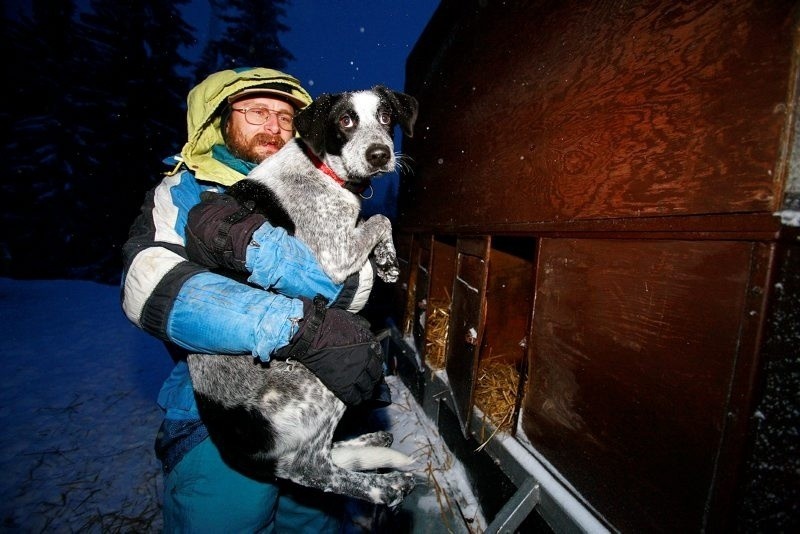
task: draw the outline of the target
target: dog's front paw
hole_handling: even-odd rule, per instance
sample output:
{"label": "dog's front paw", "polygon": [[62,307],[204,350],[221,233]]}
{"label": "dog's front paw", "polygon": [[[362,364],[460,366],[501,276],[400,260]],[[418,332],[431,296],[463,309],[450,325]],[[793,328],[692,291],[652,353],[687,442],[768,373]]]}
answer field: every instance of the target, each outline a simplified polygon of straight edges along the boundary
{"label": "dog's front paw", "polygon": [[378,244],[374,250],[376,269],[378,277],[385,282],[389,283],[393,283],[398,280],[400,272],[395,248],[391,241],[385,241]]}
{"label": "dog's front paw", "polygon": [[377,270],[377,274],[380,279],[387,283],[395,283],[399,278],[400,271],[399,270],[399,264],[395,261],[390,265],[383,265],[385,266],[378,265]]}

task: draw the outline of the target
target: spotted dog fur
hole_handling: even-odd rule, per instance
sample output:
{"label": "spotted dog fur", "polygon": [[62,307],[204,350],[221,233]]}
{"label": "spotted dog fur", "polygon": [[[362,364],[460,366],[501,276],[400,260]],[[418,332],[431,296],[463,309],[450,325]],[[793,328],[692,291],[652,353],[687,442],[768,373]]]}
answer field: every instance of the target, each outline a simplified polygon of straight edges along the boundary
{"label": "spotted dog fur", "polygon": [[[373,249],[378,277],[387,282],[396,282],[399,272],[389,219],[379,213],[363,221],[359,219],[361,203],[358,193],[368,187],[373,178],[393,170],[397,164],[392,138],[393,128],[397,124],[406,135],[411,136],[417,113],[417,101],[413,97],[378,86],[370,90],[321,96],[296,115],[294,123],[301,139],[295,139],[254,169],[247,177],[230,188],[228,193],[242,202],[254,201],[256,211],[264,213],[271,222],[285,227],[314,251],[323,269],[334,282],[340,283],[363,266]],[[341,185],[319,168],[321,163],[344,181]]]}
{"label": "spotted dog fur", "polygon": [[[276,477],[314,488],[394,507],[415,487],[414,475],[400,470],[411,465],[411,458],[389,448],[393,438],[389,432],[376,432],[345,441],[332,442],[334,431],[347,407],[301,364],[274,361],[264,364],[242,356],[192,354],[187,358],[199,411],[224,460],[249,475],[267,480]],[[265,214],[272,223],[283,226],[309,245],[330,277],[338,283],[362,268],[374,248],[377,275],[387,282],[397,281],[398,269],[389,220],[381,214],[359,221],[360,201],[358,194],[375,176],[393,170],[397,162],[392,143],[392,129],[397,124],[410,137],[417,114],[417,102],[413,97],[378,86],[371,90],[322,96],[296,115],[295,125],[300,135],[253,170],[249,176],[228,190],[230,194]],[[324,170],[330,170],[345,181],[341,186]],[[395,470],[387,473],[362,472],[385,468]]]}
{"label": "spotted dog fur", "polygon": [[203,420],[226,462],[257,479],[269,480],[272,476],[293,481],[298,484],[375,503],[396,507],[415,486],[414,474],[395,470],[387,473],[365,473],[360,470],[384,468],[400,469],[409,467],[412,460],[404,454],[389,448],[393,440],[391,433],[382,431],[368,434],[349,440],[332,443],[333,433],[345,410],[345,405],[300,363],[273,361],[267,366],[242,356],[191,354],[188,358],[195,393]]}

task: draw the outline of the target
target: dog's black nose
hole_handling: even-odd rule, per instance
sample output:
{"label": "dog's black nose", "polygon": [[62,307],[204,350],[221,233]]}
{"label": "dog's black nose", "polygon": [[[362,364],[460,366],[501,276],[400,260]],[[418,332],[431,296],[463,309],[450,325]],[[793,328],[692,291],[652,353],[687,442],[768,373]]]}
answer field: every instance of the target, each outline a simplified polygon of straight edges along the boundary
{"label": "dog's black nose", "polygon": [[366,152],[366,157],[369,164],[376,168],[384,166],[390,160],[390,150],[388,146],[376,143],[369,146]]}

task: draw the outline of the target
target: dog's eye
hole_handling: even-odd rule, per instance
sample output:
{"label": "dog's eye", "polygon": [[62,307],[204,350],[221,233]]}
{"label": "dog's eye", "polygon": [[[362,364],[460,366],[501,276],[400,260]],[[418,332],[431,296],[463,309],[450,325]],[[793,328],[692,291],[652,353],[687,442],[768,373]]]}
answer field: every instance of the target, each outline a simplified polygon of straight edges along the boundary
{"label": "dog's eye", "polygon": [[378,117],[379,122],[383,125],[389,125],[391,122],[391,115],[387,112],[379,112]]}
{"label": "dog's eye", "polygon": [[342,115],[344,116],[340,117],[339,122],[342,128],[349,129],[355,127],[356,124],[354,119],[351,116],[347,115]]}

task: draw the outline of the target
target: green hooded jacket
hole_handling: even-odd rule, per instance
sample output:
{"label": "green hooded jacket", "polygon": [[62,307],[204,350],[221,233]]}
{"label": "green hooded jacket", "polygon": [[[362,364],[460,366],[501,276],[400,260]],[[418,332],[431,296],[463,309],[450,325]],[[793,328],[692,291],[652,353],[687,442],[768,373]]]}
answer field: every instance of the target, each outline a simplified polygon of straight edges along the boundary
{"label": "green hooded jacket", "polygon": [[245,68],[233,70],[225,70],[212,74],[190,91],[187,100],[187,116],[188,140],[180,153],[183,161],[199,180],[217,183],[229,187],[246,176],[214,158],[211,152],[214,146],[224,144],[220,126],[220,114],[229,96],[245,89],[272,83],[278,83],[291,88],[292,96],[308,105],[313,100],[296,78],[276,70],[264,68]]}

